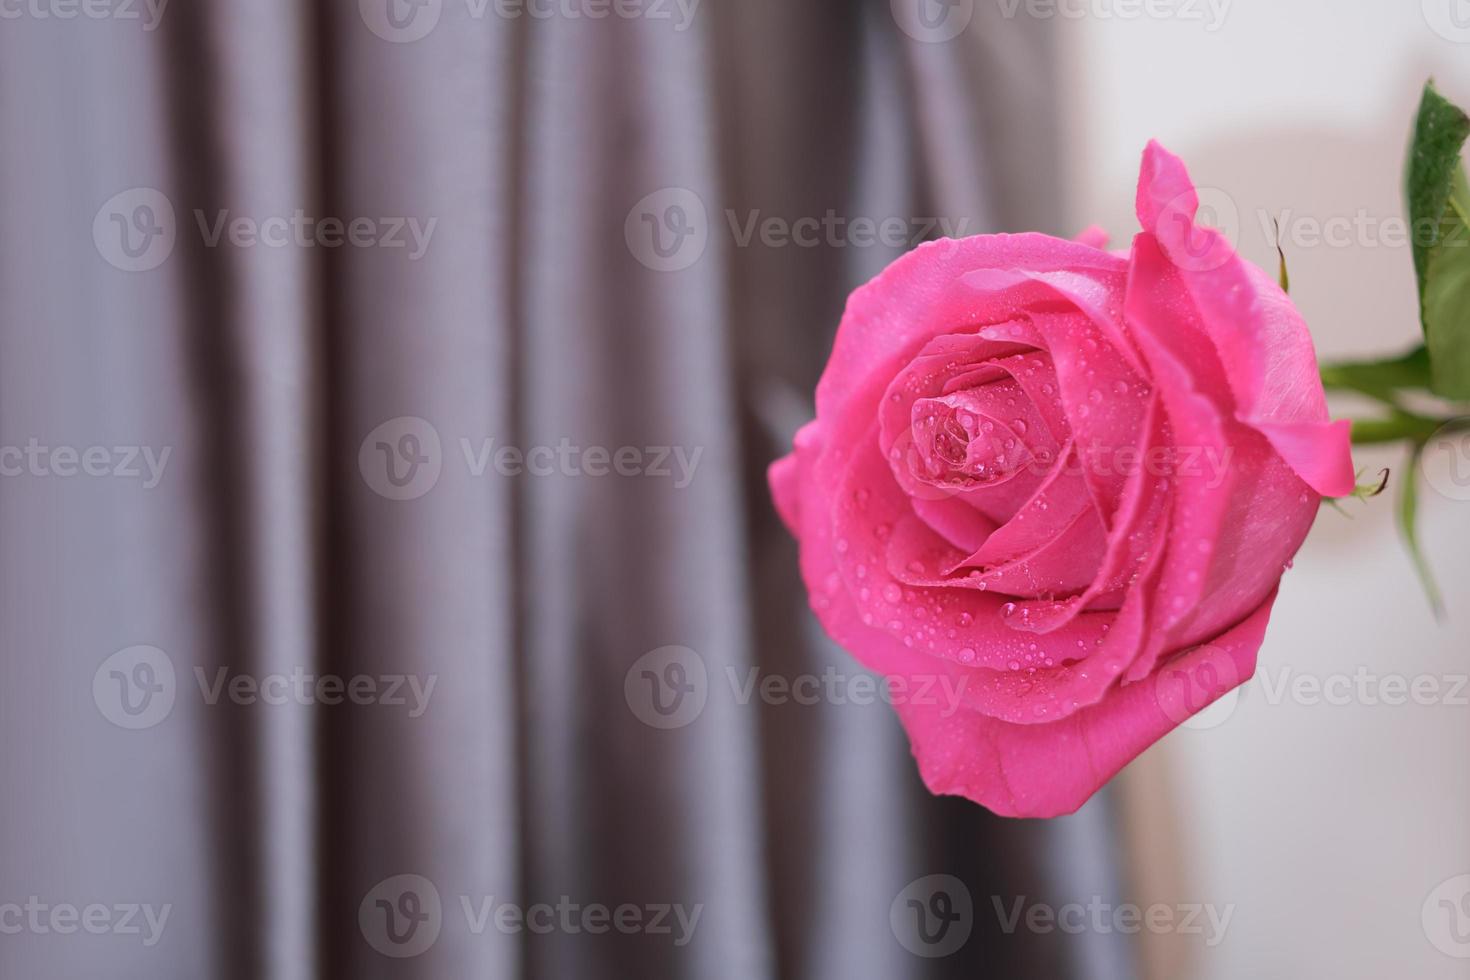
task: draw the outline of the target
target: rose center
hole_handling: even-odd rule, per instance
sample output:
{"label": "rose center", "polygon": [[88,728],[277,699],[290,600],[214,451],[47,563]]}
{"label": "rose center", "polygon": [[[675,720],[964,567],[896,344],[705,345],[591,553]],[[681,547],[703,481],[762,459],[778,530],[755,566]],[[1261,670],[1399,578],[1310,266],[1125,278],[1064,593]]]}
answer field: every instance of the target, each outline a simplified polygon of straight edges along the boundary
{"label": "rose center", "polygon": [[1028,452],[1018,434],[1009,426],[958,402],[955,395],[937,399],[919,399],[913,405],[911,471],[915,477],[930,483],[971,485],[990,482],[1008,476],[1024,463]]}

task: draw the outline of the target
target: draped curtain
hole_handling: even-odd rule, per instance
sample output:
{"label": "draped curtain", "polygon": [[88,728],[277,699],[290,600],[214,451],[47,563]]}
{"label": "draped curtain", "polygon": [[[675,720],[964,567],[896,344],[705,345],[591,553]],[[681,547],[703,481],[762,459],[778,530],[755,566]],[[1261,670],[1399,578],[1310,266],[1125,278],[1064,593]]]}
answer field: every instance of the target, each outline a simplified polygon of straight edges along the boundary
{"label": "draped curtain", "polygon": [[[688,19],[509,16],[464,0],[429,1],[434,27],[417,40],[392,37],[415,9],[397,1],[177,0],[156,21],[24,14],[0,24],[0,447],[47,446],[52,470],[0,477],[1,758],[0,901],[170,907],[156,943],[118,932],[0,935],[3,976],[565,978],[1127,977],[1136,974],[1128,936],[1006,932],[999,908],[1118,895],[1123,865],[1105,794],[1072,819],[1013,823],[924,791],[888,705],[743,698],[748,679],[857,674],[808,613],[791,543],[768,504],[763,471],[812,411],[810,396],[847,293],[906,248],[827,240],[812,248],[743,237],[767,218],[943,218],[961,232],[1059,228],[1052,42],[1045,22],[1007,19],[984,3],[960,38],[931,44],[901,31],[888,0],[703,0]],[[486,902],[699,907],[692,935],[473,927]],[[958,877],[972,902],[973,936],[951,956],[916,956],[898,938],[889,910],[908,883],[933,873]],[[301,676],[432,681],[425,707],[220,696],[218,679]],[[433,224],[421,256],[404,246],[236,241],[229,221],[304,217]],[[384,956],[370,939],[374,888],[402,874],[434,885],[438,936],[416,956]],[[668,647],[704,668],[703,708],[689,724],[659,728],[634,708],[640,658]],[[635,240],[643,200],[698,202],[704,250],[689,265],[661,271]],[[489,448],[637,448],[645,471],[597,473],[591,456],[543,474],[481,467]],[[112,683],[166,687],[170,710],[147,724],[117,714]],[[408,498],[372,474],[380,461],[437,470],[431,489]],[[114,473],[62,475],[60,446],[107,449]],[[132,270],[119,236],[167,232],[166,259]],[[157,481],[118,473],[127,446],[165,460]],[[650,471],[659,446],[697,460],[686,481]]]}

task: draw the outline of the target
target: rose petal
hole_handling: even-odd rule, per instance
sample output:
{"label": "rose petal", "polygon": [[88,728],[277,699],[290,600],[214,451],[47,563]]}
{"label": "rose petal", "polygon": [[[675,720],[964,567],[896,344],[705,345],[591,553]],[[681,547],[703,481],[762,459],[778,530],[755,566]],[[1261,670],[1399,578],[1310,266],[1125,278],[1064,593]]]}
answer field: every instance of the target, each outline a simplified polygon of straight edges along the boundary
{"label": "rose petal", "polygon": [[[1118,688],[1108,698],[1061,721],[1039,725],[1011,725],[968,710],[951,710],[948,702],[928,703],[915,699],[896,702],[924,781],[932,793],[965,796],[1000,815],[1019,817],[1050,817],[1073,812],[1125,765],[1175,727],[1184,715],[1154,680]],[[1190,672],[1205,663],[1225,662],[1233,667],[1233,680],[1239,684],[1252,676],[1274,598],[1274,592],[1249,616],[1205,645],[1178,658],[1170,668]],[[925,669],[922,659],[893,657],[886,672],[901,676]],[[1201,710],[1230,689],[1222,686],[1196,707]]]}
{"label": "rose petal", "polygon": [[1304,481],[1324,497],[1350,494],[1355,484],[1347,425],[1330,422],[1311,337],[1295,306],[1266,274],[1242,260],[1221,233],[1197,224],[1198,196],[1182,162],[1152,140],[1144,152],[1137,196],[1138,217],[1143,229],[1156,237],[1164,254],[1178,269],[1223,364],[1235,402],[1236,418],[1261,431]]}

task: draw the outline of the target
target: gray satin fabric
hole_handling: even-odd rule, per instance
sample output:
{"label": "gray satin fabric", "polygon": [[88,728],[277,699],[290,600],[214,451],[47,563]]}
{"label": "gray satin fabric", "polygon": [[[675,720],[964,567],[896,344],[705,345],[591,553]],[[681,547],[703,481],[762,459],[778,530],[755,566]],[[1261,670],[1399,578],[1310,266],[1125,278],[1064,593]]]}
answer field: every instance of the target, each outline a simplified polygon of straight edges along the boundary
{"label": "gray satin fabric", "polygon": [[[725,679],[855,670],[807,613],[791,543],[765,497],[764,470],[811,411],[810,396],[846,294],[901,250],[740,247],[725,214],[966,217],[970,231],[1056,227],[1050,45],[1043,22],[1005,21],[983,4],[961,42],[921,45],[898,31],[885,3],[704,2],[688,32],[654,21],[475,18],[451,1],[427,38],[394,45],[367,31],[356,5],[263,1],[169,6],[156,32],[113,21],[12,20],[0,30],[0,443],[171,447],[165,478],[151,490],[119,478],[0,478],[3,786],[0,900],[171,904],[158,945],[119,935],[0,935],[0,976],[229,977],[1127,977],[1135,972],[1126,936],[1000,935],[990,895],[1062,902],[1119,895],[1119,863],[1105,796],[1066,821],[1011,823],[924,791],[887,705],[741,705]],[[378,248],[206,247],[193,211],[438,218],[424,258]],[[383,706],[207,705],[194,677],[236,673],[413,674],[438,680],[422,718]],[[694,938],[470,930],[459,900],[703,905]],[[683,447],[703,453],[689,487],[650,477],[473,475],[461,444]],[[976,903],[975,937],[955,956],[928,961],[908,953],[889,930],[889,904],[909,880],[941,871],[964,879]],[[158,269],[128,274],[104,262],[90,235],[101,202],[137,185],[160,189],[177,210],[178,245]],[[638,199],[668,186],[693,190],[709,212],[710,242],[699,262],[674,273],[645,269],[624,244],[624,220]],[[165,650],[177,673],[177,702],[167,720],[139,732],[113,726],[92,697],[93,674],[111,653],[138,643]],[[359,905],[378,881],[403,873],[432,880],[444,904],[441,934],[423,955],[393,960],[373,951],[358,926]],[[644,653],[671,644],[696,650],[712,679],[698,721],[666,732],[641,723],[624,698],[625,675]],[[402,415],[427,419],[442,440],[442,476],[417,500],[385,500],[359,474],[358,449],[378,424]]]}

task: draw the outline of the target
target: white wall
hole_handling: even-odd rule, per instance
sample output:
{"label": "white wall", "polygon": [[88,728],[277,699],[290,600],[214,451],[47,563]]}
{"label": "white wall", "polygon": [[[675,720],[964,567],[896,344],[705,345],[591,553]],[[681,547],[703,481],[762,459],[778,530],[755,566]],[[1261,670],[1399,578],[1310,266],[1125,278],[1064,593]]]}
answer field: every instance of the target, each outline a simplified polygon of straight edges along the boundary
{"label": "white wall", "polygon": [[[1177,731],[1125,776],[1138,846],[1140,898],[1235,905],[1223,943],[1202,955],[1198,938],[1174,936],[1161,941],[1186,951],[1190,965],[1169,976],[1428,980],[1470,976],[1470,962],[1440,953],[1430,940],[1450,941],[1450,912],[1433,903],[1427,928],[1420,911],[1438,883],[1470,871],[1470,706],[1309,703],[1271,699],[1282,676],[1429,675],[1445,692],[1470,669],[1470,505],[1427,489],[1421,498],[1421,534],[1450,606],[1446,622],[1436,625],[1395,535],[1390,497],[1350,506],[1352,521],[1325,510],[1283,586],[1256,677],[1231,708],[1217,708],[1211,729]],[[1433,73],[1444,93],[1470,106],[1470,27],[1450,40],[1452,3],[1469,26],[1470,1],[1434,0],[1232,0],[1215,30],[1205,0],[1176,0],[1171,7],[1202,11],[1205,20],[1106,17],[1110,0],[1063,0],[1063,10],[1091,12],[1060,24],[1069,103],[1067,160],[1075,225],[1102,222],[1122,247],[1137,227],[1131,210],[1139,153],[1151,136],[1184,158],[1197,182],[1224,190],[1238,211],[1237,242],[1247,257],[1274,269],[1274,256],[1258,216],[1289,209],[1296,219],[1358,221],[1345,247],[1310,242],[1311,222],[1286,221],[1292,290],[1325,357],[1369,355],[1404,349],[1418,337],[1410,254],[1383,222],[1401,217],[1400,180],[1408,125],[1424,78]],[[1358,451],[1361,467],[1400,466],[1398,453]]]}

